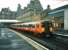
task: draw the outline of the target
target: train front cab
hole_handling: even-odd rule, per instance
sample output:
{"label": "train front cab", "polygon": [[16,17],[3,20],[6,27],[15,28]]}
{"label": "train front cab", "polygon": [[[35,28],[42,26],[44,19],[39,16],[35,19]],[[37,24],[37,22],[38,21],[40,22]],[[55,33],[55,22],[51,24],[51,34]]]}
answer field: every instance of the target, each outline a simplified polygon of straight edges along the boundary
{"label": "train front cab", "polygon": [[34,25],[33,28],[34,29],[33,32],[35,33],[32,33],[36,36],[38,36],[43,33],[41,32],[44,32],[44,28],[43,28],[41,23],[38,23]]}

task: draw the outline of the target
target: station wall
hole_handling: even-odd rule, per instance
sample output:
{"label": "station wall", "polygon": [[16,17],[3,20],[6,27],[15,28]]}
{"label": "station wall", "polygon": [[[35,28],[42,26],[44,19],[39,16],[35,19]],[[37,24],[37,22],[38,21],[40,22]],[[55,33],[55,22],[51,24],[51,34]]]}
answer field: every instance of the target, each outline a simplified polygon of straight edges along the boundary
{"label": "station wall", "polygon": [[68,8],[64,10],[64,30],[68,30]]}

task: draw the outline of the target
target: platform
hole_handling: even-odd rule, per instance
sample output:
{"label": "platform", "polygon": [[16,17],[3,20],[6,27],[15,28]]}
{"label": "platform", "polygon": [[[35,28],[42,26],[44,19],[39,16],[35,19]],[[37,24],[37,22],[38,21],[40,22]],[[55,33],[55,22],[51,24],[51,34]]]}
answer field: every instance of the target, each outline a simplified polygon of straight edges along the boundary
{"label": "platform", "polygon": [[[24,35],[10,29],[6,28],[0,28],[1,32],[0,30],[1,35],[0,36],[0,40],[1,38],[3,42],[2,43],[0,42],[1,43],[0,48],[0,50],[49,50],[49,49],[41,45],[29,38],[25,36]],[[9,43],[8,44],[8,42],[9,42]]]}

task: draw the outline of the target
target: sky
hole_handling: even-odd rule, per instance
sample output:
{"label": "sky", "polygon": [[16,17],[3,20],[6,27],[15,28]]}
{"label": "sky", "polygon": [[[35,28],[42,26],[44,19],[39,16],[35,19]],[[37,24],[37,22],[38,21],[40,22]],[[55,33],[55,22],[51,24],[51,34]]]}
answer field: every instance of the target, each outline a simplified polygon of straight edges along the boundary
{"label": "sky", "polygon": [[[27,6],[28,3],[29,5],[30,1],[31,0],[0,0],[0,12],[2,8],[8,8],[9,6],[10,10],[15,11],[17,10],[17,7],[19,3],[20,3],[22,7],[21,6],[22,9]],[[68,0],[40,0],[41,6],[42,4],[43,9],[46,9],[48,4],[51,6],[51,9],[54,9],[61,6],[68,4]]]}

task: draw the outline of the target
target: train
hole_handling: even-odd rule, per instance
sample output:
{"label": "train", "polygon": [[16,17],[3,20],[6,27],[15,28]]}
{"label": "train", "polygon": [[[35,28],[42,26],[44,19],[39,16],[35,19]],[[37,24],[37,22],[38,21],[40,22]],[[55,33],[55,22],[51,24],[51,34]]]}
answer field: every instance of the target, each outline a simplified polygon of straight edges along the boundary
{"label": "train", "polygon": [[37,21],[35,22],[27,22],[23,23],[23,22],[12,24],[10,26],[11,28],[16,30],[28,33],[28,32],[35,36],[43,37],[42,36],[48,37],[52,37],[53,35],[52,34],[54,31],[53,25],[51,21]]}

